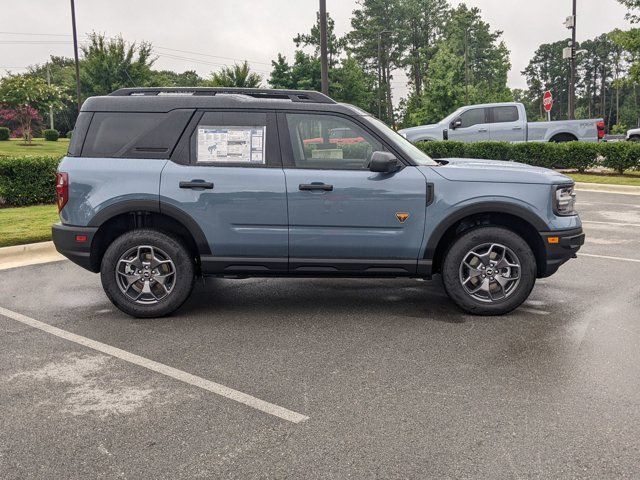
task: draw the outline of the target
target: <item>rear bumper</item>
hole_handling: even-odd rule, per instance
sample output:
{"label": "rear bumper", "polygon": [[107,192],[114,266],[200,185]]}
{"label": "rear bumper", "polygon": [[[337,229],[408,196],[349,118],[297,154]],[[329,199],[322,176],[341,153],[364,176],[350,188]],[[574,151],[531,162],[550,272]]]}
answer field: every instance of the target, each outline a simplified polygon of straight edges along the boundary
{"label": "rear bumper", "polygon": [[73,262],[82,267],[93,272],[97,272],[97,269],[92,265],[91,258],[91,247],[94,235],[98,229],[97,227],[82,227],[62,225],[58,223],[52,226],[52,238],[57,251]]}
{"label": "rear bumper", "polygon": [[[576,254],[586,240],[582,228],[568,230],[548,232],[540,232],[546,253],[546,264],[543,265],[539,273],[539,277],[547,277],[555,273],[559,267],[570,259],[575,258]],[[557,242],[553,240],[557,236]],[[553,239],[551,244],[550,239]]]}

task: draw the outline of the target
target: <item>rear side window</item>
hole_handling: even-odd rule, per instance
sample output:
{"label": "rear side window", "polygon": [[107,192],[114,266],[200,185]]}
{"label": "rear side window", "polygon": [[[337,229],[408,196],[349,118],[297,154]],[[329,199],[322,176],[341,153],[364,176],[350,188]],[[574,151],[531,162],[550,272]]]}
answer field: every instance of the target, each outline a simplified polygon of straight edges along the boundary
{"label": "rear side window", "polygon": [[518,112],[517,107],[513,106],[504,106],[500,107],[493,107],[493,123],[499,123],[514,122],[518,121]]}
{"label": "rear side window", "polygon": [[75,124],[68,150],[68,156],[80,156],[81,154],[83,143],[93,115],[93,112],[80,112]]}
{"label": "rear side window", "polygon": [[485,117],[485,108],[474,108],[466,111],[460,115],[462,122],[461,128],[473,126],[479,124],[487,123]]}
{"label": "rear side window", "polygon": [[94,113],[82,150],[82,157],[133,158],[156,158],[165,159],[169,157],[178,139],[184,130],[194,110],[175,110],[168,113],[139,113],[105,112]]}

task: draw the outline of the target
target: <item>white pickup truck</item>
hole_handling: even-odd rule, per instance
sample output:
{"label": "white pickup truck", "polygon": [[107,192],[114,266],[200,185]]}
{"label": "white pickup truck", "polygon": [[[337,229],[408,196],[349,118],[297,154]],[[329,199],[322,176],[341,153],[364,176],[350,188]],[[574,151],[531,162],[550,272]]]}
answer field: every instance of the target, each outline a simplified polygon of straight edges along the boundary
{"label": "white pickup truck", "polygon": [[430,125],[418,126],[400,130],[399,133],[412,142],[423,141],[446,140],[469,142],[488,141],[529,142],[553,142],[582,141],[596,142],[604,137],[604,123],[603,119],[577,120],[566,120],[546,122],[528,122],[526,112],[523,104],[514,102],[465,106],[460,108],[436,124]]}

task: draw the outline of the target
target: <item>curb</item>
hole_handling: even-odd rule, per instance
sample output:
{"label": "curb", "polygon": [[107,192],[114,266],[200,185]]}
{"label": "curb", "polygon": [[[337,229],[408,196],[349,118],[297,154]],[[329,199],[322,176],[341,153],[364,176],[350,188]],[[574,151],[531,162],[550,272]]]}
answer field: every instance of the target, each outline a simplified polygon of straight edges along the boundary
{"label": "curb", "polygon": [[631,195],[640,195],[640,187],[638,186],[617,185],[607,184],[594,183],[576,182],[576,190],[581,191],[599,192],[606,193],[622,194]]}
{"label": "curb", "polygon": [[24,266],[64,260],[65,258],[57,252],[52,241],[6,247],[0,248],[0,270]]}

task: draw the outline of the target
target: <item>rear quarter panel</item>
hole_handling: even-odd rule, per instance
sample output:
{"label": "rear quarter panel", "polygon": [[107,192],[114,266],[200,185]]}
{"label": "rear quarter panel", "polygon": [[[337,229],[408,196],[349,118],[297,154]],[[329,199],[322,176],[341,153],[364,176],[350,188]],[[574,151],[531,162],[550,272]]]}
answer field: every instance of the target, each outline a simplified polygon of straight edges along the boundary
{"label": "rear quarter panel", "polygon": [[61,222],[66,225],[88,226],[93,218],[105,209],[118,203],[135,200],[159,202],[160,174],[168,160],[146,159],[68,157],[65,157],[59,167],[59,172],[67,172],[69,176],[69,200],[60,214]]}
{"label": "rear quarter panel", "polygon": [[550,141],[556,135],[563,133],[568,133],[574,135],[578,140],[596,142],[598,139],[597,124],[597,120],[568,120],[564,121],[540,122],[531,122],[527,124],[528,137],[528,141]]}

